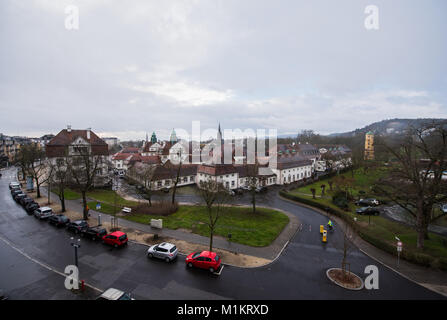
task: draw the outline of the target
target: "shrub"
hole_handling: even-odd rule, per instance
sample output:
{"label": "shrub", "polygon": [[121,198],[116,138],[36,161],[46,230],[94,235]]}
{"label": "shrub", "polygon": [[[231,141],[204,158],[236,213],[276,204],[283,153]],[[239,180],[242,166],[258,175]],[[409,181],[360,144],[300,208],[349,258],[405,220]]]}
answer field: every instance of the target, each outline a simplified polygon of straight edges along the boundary
{"label": "shrub", "polygon": [[338,191],[338,192],[335,193],[332,198],[332,202],[338,207],[345,210],[349,208],[348,200],[346,198],[346,194],[343,192]]}
{"label": "shrub", "polygon": [[151,206],[149,206],[146,204],[142,204],[132,207],[132,213],[139,214],[143,214],[161,216],[166,216],[170,215],[174,213],[178,210],[178,204],[176,201],[173,205],[171,202],[163,201],[161,202],[153,202]]}

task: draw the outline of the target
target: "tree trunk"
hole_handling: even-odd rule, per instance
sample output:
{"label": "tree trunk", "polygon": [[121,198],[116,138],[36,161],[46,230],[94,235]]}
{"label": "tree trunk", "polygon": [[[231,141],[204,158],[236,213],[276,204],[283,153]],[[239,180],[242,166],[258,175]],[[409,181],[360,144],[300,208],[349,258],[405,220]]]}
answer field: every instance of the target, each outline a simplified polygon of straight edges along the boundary
{"label": "tree trunk", "polygon": [[83,216],[84,220],[88,220],[88,215],[87,204],[86,195],[86,191],[81,191],[82,195],[83,205]]}
{"label": "tree trunk", "polygon": [[425,232],[424,227],[424,221],[422,205],[419,205],[417,211],[417,228],[416,226],[417,234],[417,248],[419,249],[423,249],[424,247]]}
{"label": "tree trunk", "polygon": [[37,194],[36,197],[39,198],[41,197],[39,185],[38,179],[35,179],[36,181]]}
{"label": "tree trunk", "polygon": [[256,199],[255,199],[256,197],[254,191],[252,194],[252,205],[253,213],[256,213]]}
{"label": "tree trunk", "polygon": [[214,227],[211,227],[210,230],[210,242],[209,251],[212,252],[213,244],[213,239]]}
{"label": "tree trunk", "polygon": [[62,194],[60,198],[61,202],[62,212],[65,212],[66,211],[65,202],[64,192],[62,192]]}

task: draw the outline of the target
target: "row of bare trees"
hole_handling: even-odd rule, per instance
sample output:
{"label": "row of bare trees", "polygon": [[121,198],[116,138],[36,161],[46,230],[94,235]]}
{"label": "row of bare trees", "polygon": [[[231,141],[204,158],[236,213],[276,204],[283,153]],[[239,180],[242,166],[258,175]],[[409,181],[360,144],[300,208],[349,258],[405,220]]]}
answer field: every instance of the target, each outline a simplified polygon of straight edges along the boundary
{"label": "row of bare trees", "polygon": [[83,205],[83,215],[84,219],[88,219],[87,199],[86,194],[93,187],[100,170],[102,170],[102,165],[104,160],[102,156],[93,155],[87,146],[74,146],[72,155],[67,149],[64,156],[55,158],[47,159],[44,151],[38,144],[29,144],[23,146],[16,155],[15,160],[15,164],[21,170],[23,177],[31,176],[36,185],[36,191],[38,199],[41,195],[40,188],[45,182],[48,187],[48,198],[50,195],[51,187],[56,192],[61,202],[62,212],[66,212],[65,197],[65,192],[68,187],[72,187],[79,191],[82,195]]}

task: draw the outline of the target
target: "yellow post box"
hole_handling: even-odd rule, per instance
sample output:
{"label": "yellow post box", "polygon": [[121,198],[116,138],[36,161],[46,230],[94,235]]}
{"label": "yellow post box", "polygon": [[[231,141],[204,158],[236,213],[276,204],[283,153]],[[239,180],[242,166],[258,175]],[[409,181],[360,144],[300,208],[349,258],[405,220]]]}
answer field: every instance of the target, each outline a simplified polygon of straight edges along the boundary
{"label": "yellow post box", "polygon": [[322,225],[320,225],[320,234],[323,234],[324,228],[324,226]]}
{"label": "yellow post box", "polygon": [[327,242],[327,231],[325,230],[323,230],[322,235],[322,242],[325,243]]}

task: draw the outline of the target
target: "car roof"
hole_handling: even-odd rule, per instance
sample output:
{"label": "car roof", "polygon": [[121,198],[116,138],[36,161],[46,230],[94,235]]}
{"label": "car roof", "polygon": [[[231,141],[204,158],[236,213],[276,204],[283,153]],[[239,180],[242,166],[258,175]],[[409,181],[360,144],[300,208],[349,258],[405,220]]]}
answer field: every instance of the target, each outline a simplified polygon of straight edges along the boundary
{"label": "car roof", "polygon": [[206,251],[202,251],[200,255],[200,256],[205,257],[214,258],[217,254],[214,252]]}
{"label": "car roof", "polygon": [[119,237],[123,235],[125,235],[125,233],[120,231],[116,231],[114,232],[113,232],[109,235],[113,235]]}
{"label": "car roof", "polygon": [[170,249],[174,247],[175,247],[175,245],[171,243],[164,242],[160,244],[159,243],[158,247],[167,248],[165,249]]}
{"label": "car roof", "polygon": [[101,297],[111,300],[117,300],[125,293],[122,291],[117,289],[111,288],[110,288],[101,294]]}
{"label": "car roof", "polygon": [[76,221],[72,221],[72,223],[79,224],[87,221],[83,220],[74,220]]}
{"label": "car roof", "polygon": [[38,209],[43,210],[52,210],[52,208],[50,207],[41,207]]}

